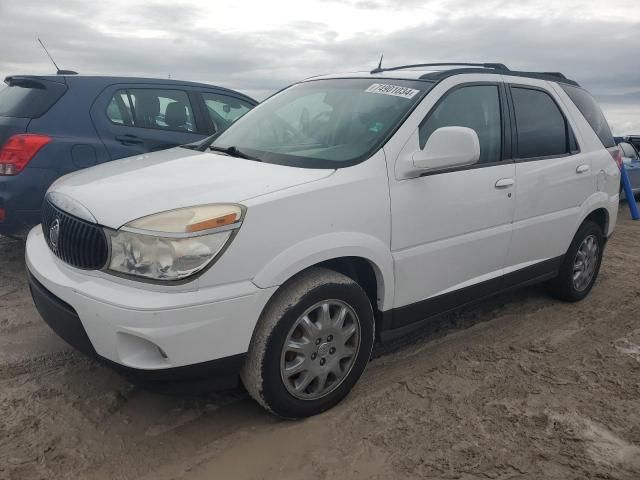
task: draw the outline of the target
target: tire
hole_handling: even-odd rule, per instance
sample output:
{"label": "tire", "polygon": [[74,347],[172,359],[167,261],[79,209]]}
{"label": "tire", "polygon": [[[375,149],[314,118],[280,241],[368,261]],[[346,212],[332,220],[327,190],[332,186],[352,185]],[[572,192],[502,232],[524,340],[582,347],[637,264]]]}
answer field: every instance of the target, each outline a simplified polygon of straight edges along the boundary
{"label": "tire", "polygon": [[[364,371],[370,358],[375,336],[374,314],[369,298],[361,287],[349,277],[329,269],[311,268],[288,281],[276,293],[263,312],[252,337],[247,359],[241,373],[243,384],[253,398],[273,414],[288,419],[297,419],[316,415],[333,407],[346,397]],[[295,352],[284,346],[296,346]],[[304,386],[314,374],[314,379]],[[348,336],[352,329],[357,332]],[[297,370],[301,372],[290,375]]]}
{"label": "tire", "polygon": [[[568,302],[576,302],[585,298],[589,293],[593,287],[598,275],[602,260],[604,248],[604,238],[603,233],[599,225],[591,221],[587,220],[581,226],[575,236],[565,256],[563,263],[560,268],[559,275],[548,283],[549,292],[556,298]],[[592,238],[593,244],[597,250],[595,256],[590,259],[585,268],[591,272],[591,275],[579,277],[580,281],[574,278],[579,259],[578,254],[579,250],[583,258],[586,246],[585,242]]]}

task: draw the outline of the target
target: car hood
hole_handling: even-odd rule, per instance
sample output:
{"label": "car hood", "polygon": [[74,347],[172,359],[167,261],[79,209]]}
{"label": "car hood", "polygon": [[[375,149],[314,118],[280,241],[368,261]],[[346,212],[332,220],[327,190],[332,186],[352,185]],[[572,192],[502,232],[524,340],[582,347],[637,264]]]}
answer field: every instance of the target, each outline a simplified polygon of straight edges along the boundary
{"label": "car hood", "polygon": [[101,225],[116,229],[135,219],[159,212],[185,207],[215,203],[239,203],[255,197],[330,176],[335,170],[298,168],[258,162],[214,153],[196,151],[183,148],[175,148],[167,150],[118,160],[67,175],[53,184],[49,191],[65,195],[84,206]]}

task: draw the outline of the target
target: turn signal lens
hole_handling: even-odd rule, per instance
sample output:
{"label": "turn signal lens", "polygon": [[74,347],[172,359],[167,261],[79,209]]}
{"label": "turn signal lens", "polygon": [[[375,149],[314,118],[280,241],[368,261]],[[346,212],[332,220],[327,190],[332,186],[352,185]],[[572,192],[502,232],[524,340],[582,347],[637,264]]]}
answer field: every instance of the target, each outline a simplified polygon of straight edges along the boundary
{"label": "turn signal lens", "polygon": [[187,231],[191,233],[209,229],[218,228],[223,226],[230,225],[238,221],[239,217],[236,213],[232,213],[223,216],[203,221],[193,224],[187,225]]}

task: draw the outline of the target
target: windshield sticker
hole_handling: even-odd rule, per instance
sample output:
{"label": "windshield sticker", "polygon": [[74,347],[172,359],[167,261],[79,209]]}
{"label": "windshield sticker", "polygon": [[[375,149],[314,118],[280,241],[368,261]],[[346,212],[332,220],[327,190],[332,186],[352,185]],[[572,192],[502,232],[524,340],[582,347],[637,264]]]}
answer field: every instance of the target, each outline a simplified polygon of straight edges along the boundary
{"label": "windshield sticker", "polygon": [[418,90],[405,87],[387,84],[378,84],[376,83],[367,88],[365,91],[369,93],[373,93],[389,95],[410,99],[414,97],[420,91]]}

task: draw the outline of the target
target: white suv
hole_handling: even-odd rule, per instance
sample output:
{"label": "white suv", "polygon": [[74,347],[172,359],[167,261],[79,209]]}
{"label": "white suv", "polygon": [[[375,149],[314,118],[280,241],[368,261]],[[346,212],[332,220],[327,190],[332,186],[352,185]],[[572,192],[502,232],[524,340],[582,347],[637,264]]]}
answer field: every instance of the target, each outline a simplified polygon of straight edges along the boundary
{"label": "white suv", "polygon": [[375,341],[386,341],[433,320],[440,314],[508,289],[546,280],[553,295],[572,302],[585,298],[596,280],[605,244],[614,229],[618,205],[620,159],[607,123],[590,95],[561,74],[516,72],[500,64],[426,65],[309,78],[274,95],[221,133],[203,143],[111,162],[66,176],[50,187],[43,210],[43,225],[32,230],[27,240],[26,257],[34,301],[45,320],[69,343],[132,376],[163,380],[205,376],[224,388],[240,378],[252,396],[273,413],[290,419],[321,413],[341,401],[363,373]]}

